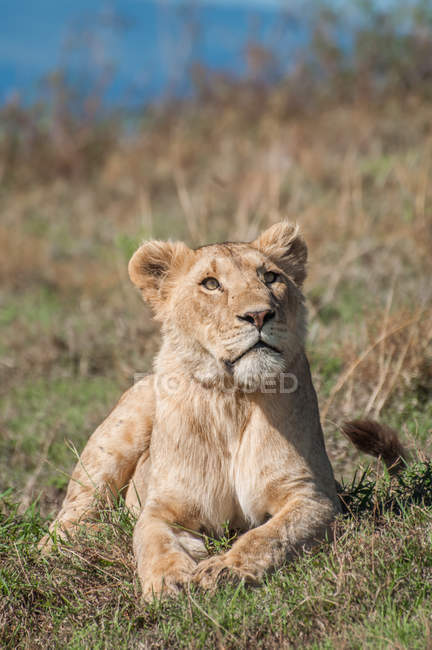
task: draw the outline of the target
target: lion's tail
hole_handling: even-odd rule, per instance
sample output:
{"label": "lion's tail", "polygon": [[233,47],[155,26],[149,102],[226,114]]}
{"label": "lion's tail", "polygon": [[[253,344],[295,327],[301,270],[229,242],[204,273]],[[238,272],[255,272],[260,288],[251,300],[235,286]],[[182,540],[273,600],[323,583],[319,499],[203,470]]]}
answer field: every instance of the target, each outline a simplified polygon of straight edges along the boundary
{"label": "lion's tail", "polygon": [[394,474],[401,470],[405,465],[409,457],[408,453],[402,444],[396,431],[390,427],[373,420],[356,420],[344,423],[342,427],[342,430],[346,437],[354,444],[356,448],[363,452],[381,458],[386,465],[390,473]]}

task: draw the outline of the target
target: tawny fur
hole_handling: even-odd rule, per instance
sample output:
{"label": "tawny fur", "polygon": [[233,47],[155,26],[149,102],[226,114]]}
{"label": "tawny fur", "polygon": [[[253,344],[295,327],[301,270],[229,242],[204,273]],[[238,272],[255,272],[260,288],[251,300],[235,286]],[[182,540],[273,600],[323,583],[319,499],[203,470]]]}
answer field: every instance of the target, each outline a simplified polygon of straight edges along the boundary
{"label": "tawny fur", "polygon": [[395,474],[404,467],[408,458],[408,453],[403,446],[399,439],[397,432],[387,425],[371,420],[357,420],[344,423],[342,430],[348,439],[361,451],[379,458],[385,463],[391,474]]}
{"label": "tawny fur", "polygon": [[[130,389],[88,442],[72,476],[63,506],[41,546],[50,547],[54,529],[61,534],[95,516],[96,496],[109,498],[127,488],[126,503],[138,516],[132,543],[145,599],[157,593],[171,594],[190,581],[212,588],[224,574],[255,581],[289,557],[325,537],[340,507],[332,471],[325,449],[316,398],[304,350],[305,310],[301,286],[305,276],[306,247],[296,228],[282,222],[268,229],[255,242],[212,245],[191,251],[184,243],[144,242],[128,265],[131,279],[151,305],[162,326],[163,342],[154,364],[154,372]],[[199,532],[218,533],[225,522],[244,532],[228,552],[208,558]],[[248,313],[267,314],[261,330]],[[216,278],[217,288],[206,288],[206,278]],[[285,390],[287,377],[293,383],[292,390]]]}

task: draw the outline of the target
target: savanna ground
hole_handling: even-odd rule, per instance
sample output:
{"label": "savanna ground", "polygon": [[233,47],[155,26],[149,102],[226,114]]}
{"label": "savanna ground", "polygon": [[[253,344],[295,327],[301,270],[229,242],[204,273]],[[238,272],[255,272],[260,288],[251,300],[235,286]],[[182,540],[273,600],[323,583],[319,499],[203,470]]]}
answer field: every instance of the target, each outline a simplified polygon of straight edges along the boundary
{"label": "savanna ground", "polygon": [[[246,86],[238,91],[222,84],[218,95],[146,115],[130,136],[119,137],[115,120],[94,125],[59,112],[40,130],[37,117],[12,106],[2,112],[0,172],[0,433],[0,644],[4,647],[199,647],[432,648],[432,471],[431,466],[432,396],[432,105],[428,97],[411,92],[377,100],[322,99],[319,108],[290,106],[283,91]],[[347,486],[347,514],[339,521],[334,540],[269,576],[261,587],[227,586],[210,595],[192,589],[175,600],[141,606],[131,549],[132,520],[124,508],[104,514],[104,532],[65,547],[48,558],[40,558],[35,546],[59,506],[74,463],[87,438],[138,373],[148,371],[159,342],[158,330],[127,277],[127,260],[143,238],[184,238],[191,246],[215,241],[253,238],[260,229],[285,216],[300,223],[309,246],[310,260],[306,291],[310,315],[308,350],[320,402],[327,447],[338,479]],[[372,416],[395,426],[412,453],[413,462],[399,478],[390,480],[379,464],[358,455],[340,434],[342,420],[359,416]],[[228,531],[224,539],[207,541],[216,553],[231,542]]]}

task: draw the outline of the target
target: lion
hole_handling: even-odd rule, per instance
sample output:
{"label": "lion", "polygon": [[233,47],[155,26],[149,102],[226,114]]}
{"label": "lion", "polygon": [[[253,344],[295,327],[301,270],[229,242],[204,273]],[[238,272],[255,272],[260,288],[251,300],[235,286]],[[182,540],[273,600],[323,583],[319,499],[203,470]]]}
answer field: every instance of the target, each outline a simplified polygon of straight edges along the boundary
{"label": "lion", "polygon": [[[129,262],[129,275],[161,325],[162,345],[154,363],[154,373],[143,378],[125,393],[111,413],[90,438],[73,473],[60,511],[40,545],[47,550],[53,543],[55,530],[61,537],[92,518],[101,499],[110,500],[126,489],[126,506],[137,515],[132,541],[144,599],[176,593],[190,582],[211,590],[225,577],[255,582],[290,558],[326,538],[341,508],[335,480],[325,447],[316,396],[305,351],[306,311],[302,286],[306,276],[307,247],[297,227],[283,221],[270,227],[253,242],[213,244],[193,250],[181,242],[145,241]],[[353,423],[345,431],[360,448],[382,455],[389,465],[404,453],[396,438],[388,455],[389,437],[378,425],[374,429],[371,423]],[[241,533],[229,551],[209,557],[202,534],[219,535],[225,522]]]}

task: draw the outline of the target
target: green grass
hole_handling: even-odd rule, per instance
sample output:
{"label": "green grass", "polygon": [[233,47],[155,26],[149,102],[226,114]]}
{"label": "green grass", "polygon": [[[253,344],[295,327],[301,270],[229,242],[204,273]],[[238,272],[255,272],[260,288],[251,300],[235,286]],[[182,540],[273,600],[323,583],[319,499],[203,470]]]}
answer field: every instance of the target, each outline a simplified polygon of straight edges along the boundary
{"label": "green grass", "polygon": [[38,488],[50,486],[57,489],[63,488],[67,485],[69,473],[76,459],[70,445],[81,450],[92,430],[111,409],[120,393],[118,385],[112,378],[96,377],[59,378],[51,379],[30,377],[21,385],[15,387],[6,395],[0,398],[1,423],[4,434],[0,439],[0,484],[3,490],[9,485],[24,485],[26,478],[36,470],[38,474]]}
{"label": "green grass", "polygon": [[[35,544],[47,527],[35,503],[21,516],[9,493],[2,496],[0,522],[0,611],[2,647],[136,648],[140,647],[245,648],[253,647],[366,648],[426,648],[430,642],[429,624],[432,614],[432,467],[429,463],[410,466],[397,480],[384,476],[376,480],[370,472],[345,489],[351,512],[339,520],[335,539],[268,576],[261,587],[227,584],[211,595],[193,588],[174,599],[141,604],[131,551],[131,530],[133,523],[125,508],[105,513],[103,531],[96,535],[83,533],[74,545],[66,546],[46,559],[39,556]],[[222,552],[231,542],[227,537],[213,546],[213,552]]]}
{"label": "green grass", "polygon": [[12,296],[4,303],[0,309],[0,326],[16,325],[20,322],[31,324],[35,328],[40,328],[45,329],[59,313],[61,310],[61,305],[58,296],[47,287],[42,287],[38,290],[33,290],[23,295],[18,295]]}

